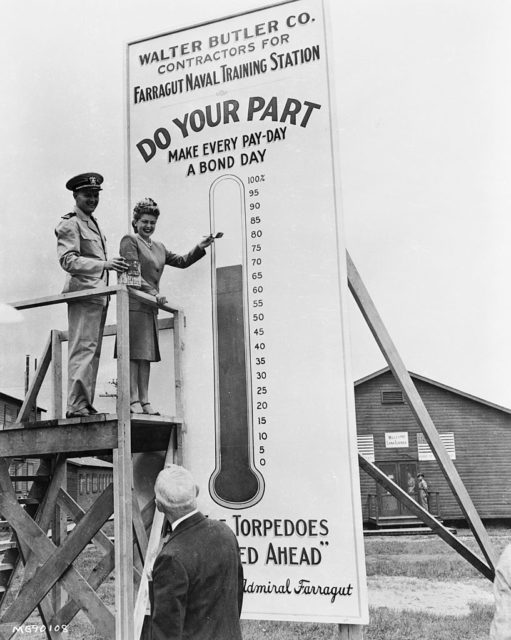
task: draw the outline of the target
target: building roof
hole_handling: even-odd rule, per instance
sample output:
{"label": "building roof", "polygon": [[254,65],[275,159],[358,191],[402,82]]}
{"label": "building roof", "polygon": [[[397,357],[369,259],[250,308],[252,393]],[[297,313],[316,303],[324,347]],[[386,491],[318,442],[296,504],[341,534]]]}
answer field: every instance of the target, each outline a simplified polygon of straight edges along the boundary
{"label": "building roof", "polygon": [[106,468],[113,469],[113,464],[109,462],[90,456],[85,456],[87,457],[69,458],[67,462],[77,466],[83,467],[87,466],[91,467]]}
{"label": "building roof", "polygon": [[[0,399],[4,401],[12,403],[18,405],[21,407],[23,403],[23,399],[17,398],[15,397],[0,391]],[[47,410],[39,406],[37,406],[37,410],[44,412],[47,412]]]}
{"label": "building roof", "polygon": [[[418,380],[448,391],[463,397],[511,415],[511,409],[502,406],[480,398],[431,379],[410,371],[408,372],[412,379]],[[389,366],[387,366],[354,382],[354,386],[356,387],[368,381],[376,378],[391,371]]]}

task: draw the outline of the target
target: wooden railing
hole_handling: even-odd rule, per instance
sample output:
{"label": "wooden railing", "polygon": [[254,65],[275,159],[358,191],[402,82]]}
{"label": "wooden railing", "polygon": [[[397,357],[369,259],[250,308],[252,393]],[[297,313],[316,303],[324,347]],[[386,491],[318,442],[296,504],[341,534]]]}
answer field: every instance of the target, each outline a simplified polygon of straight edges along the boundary
{"label": "wooden railing", "polygon": [[[383,507],[382,500],[385,496],[381,494],[368,494],[368,516],[369,520],[373,521],[378,525],[380,522],[380,518],[388,515]],[[428,510],[430,514],[436,518],[440,518],[440,508],[439,491],[428,491]],[[416,501],[418,502],[417,498],[413,496]]]}

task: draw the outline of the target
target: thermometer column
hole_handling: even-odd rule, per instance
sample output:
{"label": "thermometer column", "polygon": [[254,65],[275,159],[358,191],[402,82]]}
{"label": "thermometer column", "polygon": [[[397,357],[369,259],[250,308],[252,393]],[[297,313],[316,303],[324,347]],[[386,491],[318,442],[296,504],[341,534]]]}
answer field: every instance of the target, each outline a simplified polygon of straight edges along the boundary
{"label": "thermometer column", "polygon": [[220,177],[210,187],[210,214],[211,232],[224,231],[225,235],[212,246],[213,339],[215,371],[215,469],[210,479],[209,487],[212,498],[220,505],[235,509],[244,508],[257,504],[264,492],[263,477],[254,465],[252,386],[250,359],[250,338],[247,278],[247,250],[244,184],[235,176],[228,175]]}

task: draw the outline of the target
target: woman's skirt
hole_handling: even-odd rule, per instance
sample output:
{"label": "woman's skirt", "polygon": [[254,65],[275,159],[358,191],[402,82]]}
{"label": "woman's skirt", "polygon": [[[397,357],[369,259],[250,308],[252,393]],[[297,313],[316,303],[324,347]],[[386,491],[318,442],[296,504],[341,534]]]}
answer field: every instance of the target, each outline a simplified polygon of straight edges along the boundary
{"label": "woman's skirt", "polygon": [[[157,314],[152,312],[152,308],[148,308],[148,312],[140,310],[129,310],[129,332],[130,360],[144,360],[152,362],[159,362],[161,359],[159,348],[158,332],[157,325]],[[114,357],[117,358],[117,339],[114,351]]]}

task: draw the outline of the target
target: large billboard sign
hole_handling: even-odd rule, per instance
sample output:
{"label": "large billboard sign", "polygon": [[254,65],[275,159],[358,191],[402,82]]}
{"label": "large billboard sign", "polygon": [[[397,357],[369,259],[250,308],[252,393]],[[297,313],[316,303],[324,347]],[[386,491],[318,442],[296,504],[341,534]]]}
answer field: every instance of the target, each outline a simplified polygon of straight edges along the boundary
{"label": "large billboard sign", "polygon": [[206,257],[187,270],[166,269],[160,291],[185,309],[184,384],[185,412],[184,461],[201,487],[201,507],[208,515],[225,520],[238,537],[245,569],[244,616],[250,618],[349,623],[367,622],[367,608],[353,396],[347,349],[345,246],[340,214],[336,134],[330,84],[325,12],[322,0],[294,0],[141,40],[128,45],[128,151],[130,204],[148,195],[158,202],[161,212],[155,237],[176,253],[186,253],[204,234],[220,234]]}

